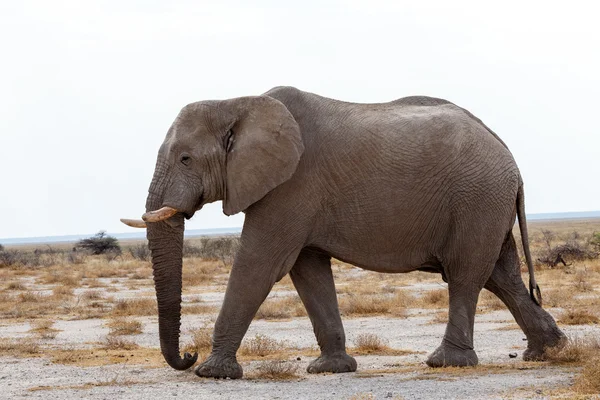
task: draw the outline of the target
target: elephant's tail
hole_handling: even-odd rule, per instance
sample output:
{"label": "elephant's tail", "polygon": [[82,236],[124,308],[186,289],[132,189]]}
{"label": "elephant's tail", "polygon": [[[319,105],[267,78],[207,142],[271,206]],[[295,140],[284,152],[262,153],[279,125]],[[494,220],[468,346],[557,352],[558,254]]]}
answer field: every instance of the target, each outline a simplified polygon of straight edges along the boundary
{"label": "elephant's tail", "polygon": [[523,248],[528,269],[529,275],[529,283],[530,297],[537,305],[542,306],[542,298],[541,291],[535,279],[534,270],[529,244],[526,219],[525,212],[523,183],[521,182],[518,189],[517,198],[517,213]]}

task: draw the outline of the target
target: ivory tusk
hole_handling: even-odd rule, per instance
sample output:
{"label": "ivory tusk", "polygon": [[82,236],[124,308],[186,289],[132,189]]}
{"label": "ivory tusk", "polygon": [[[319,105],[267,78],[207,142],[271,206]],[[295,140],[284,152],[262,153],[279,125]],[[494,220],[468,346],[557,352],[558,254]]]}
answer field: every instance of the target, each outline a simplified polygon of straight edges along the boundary
{"label": "ivory tusk", "polygon": [[171,217],[176,214],[179,210],[166,206],[158,210],[145,213],[141,218],[146,222],[159,222],[167,219]]}
{"label": "ivory tusk", "polygon": [[125,219],[120,219],[121,222],[131,227],[138,228],[146,228],[146,224],[143,220]]}

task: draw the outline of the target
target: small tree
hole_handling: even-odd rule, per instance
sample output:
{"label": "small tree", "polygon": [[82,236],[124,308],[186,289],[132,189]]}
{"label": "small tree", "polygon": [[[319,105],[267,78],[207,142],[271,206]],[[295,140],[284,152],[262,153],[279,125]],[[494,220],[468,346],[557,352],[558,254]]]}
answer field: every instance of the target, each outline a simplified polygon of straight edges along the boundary
{"label": "small tree", "polygon": [[4,247],[1,243],[0,245],[0,252],[3,252],[4,251]]}
{"label": "small tree", "polygon": [[75,247],[76,249],[80,249],[88,251],[92,254],[96,255],[108,253],[121,254],[121,249],[117,239],[111,236],[106,235],[106,231],[101,231],[97,233],[97,234],[90,238],[80,240]]}

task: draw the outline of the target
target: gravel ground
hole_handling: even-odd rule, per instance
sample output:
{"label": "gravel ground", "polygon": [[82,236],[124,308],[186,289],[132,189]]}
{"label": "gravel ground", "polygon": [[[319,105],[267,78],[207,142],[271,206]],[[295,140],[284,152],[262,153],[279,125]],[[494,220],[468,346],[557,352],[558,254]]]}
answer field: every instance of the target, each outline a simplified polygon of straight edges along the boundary
{"label": "gravel ground", "polygon": [[[344,320],[349,346],[359,333],[375,333],[394,348],[411,350],[415,352],[405,356],[357,356],[359,372],[336,375],[309,375],[303,372],[311,359],[303,356],[298,363],[301,377],[288,381],[275,381],[244,379],[236,381],[220,381],[198,378],[190,371],[178,372],[169,368],[148,368],[137,365],[123,364],[86,368],[53,364],[45,358],[18,359],[0,358],[0,398],[26,398],[67,399],[84,397],[91,399],[160,399],[181,396],[200,398],[262,399],[266,398],[287,399],[342,399],[393,398],[416,399],[493,398],[525,398],[546,397],[551,389],[571,384],[575,370],[542,364],[523,363],[520,358],[526,346],[522,332],[516,329],[505,329],[515,323],[507,310],[477,315],[475,327],[475,344],[481,364],[477,369],[462,373],[428,370],[424,364],[425,357],[440,343],[446,324],[431,323],[432,311],[416,309],[405,319],[381,317],[355,318]],[[315,346],[315,341],[308,318],[298,318],[293,320],[273,322],[261,320],[253,322],[246,337],[262,334],[286,342],[290,348]],[[54,326],[62,331],[50,342],[55,346],[85,347],[102,339],[108,331],[101,320],[60,321]],[[139,345],[156,348],[158,341],[156,317],[137,318],[144,323],[144,333],[133,337]],[[0,326],[0,337],[26,337],[29,326],[25,324]],[[565,327],[565,333],[573,335],[600,334],[600,328],[593,326]],[[187,330],[203,323],[199,316],[186,316],[183,321],[183,342],[188,338]],[[255,369],[259,362],[242,363],[246,373]],[[517,352],[518,358],[509,358],[508,353]],[[394,373],[393,367],[401,367]]]}

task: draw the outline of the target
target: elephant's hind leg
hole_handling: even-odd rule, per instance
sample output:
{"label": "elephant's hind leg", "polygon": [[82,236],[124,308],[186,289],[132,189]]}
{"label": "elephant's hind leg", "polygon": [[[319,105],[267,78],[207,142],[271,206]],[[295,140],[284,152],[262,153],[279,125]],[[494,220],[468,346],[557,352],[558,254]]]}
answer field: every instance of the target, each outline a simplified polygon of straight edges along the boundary
{"label": "elephant's hind leg", "polygon": [[333,277],[330,262],[330,257],[308,249],[303,249],[290,273],[291,278],[308,313],[321,351],[321,356],[312,362],[306,370],[310,373],[332,372],[334,373],[355,371],[357,367],[355,359],[347,354],[345,348],[345,335],[339,311]]}
{"label": "elephant's hind leg", "polygon": [[501,299],[510,311],[528,339],[528,347],[523,356],[524,360],[540,360],[544,358],[544,349],[558,345],[565,336],[557,326],[552,316],[541,307],[534,303],[530,296],[521,276],[519,259],[513,235],[509,234],[503,245],[500,257],[485,287]]}
{"label": "elephant's hind leg", "polygon": [[473,348],[473,336],[474,318],[478,296],[481,287],[472,283],[467,279],[459,279],[449,277],[448,283],[449,297],[449,318],[444,337],[441,344],[428,358],[426,362],[428,366],[433,367],[462,366],[474,366],[478,364],[478,358]]}

